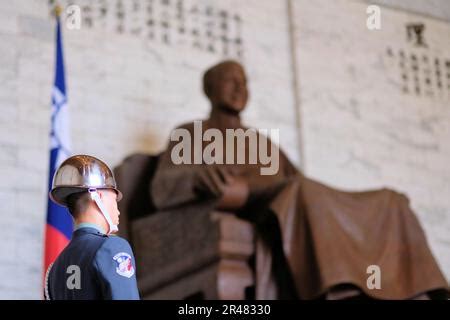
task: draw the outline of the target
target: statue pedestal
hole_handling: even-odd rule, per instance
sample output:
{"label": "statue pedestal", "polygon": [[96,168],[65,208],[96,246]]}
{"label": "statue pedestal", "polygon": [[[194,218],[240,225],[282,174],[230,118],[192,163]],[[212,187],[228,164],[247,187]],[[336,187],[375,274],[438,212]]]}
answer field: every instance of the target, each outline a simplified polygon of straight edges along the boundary
{"label": "statue pedestal", "polygon": [[254,285],[254,277],[248,263],[249,258],[254,254],[254,231],[251,224],[234,216],[233,214],[220,212],[201,212],[190,210],[179,209],[175,211],[160,212],[133,222],[131,226],[131,240],[136,258],[138,286],[143,299],[183,299],[187,298],[206,299],[245,299],[245,289]]}
{"label": "statue pedestal", "polygon": [[211,211],[210,206],[197,204],[164,211],[157,211],[149,196],[150,185],[159,157],[146,154],[133,154],[126,158],[114,171],[118,186],[123,194],[123,199],[118,203],[121,214],[120,218],[119,235],[130,241],[136,258],[138,285],[142,299],[245,299],[245,289],[255,285],[254,275],[248,262],[255,252],[255,234],[253,226],[248,222],[236,217],[231,213]]}

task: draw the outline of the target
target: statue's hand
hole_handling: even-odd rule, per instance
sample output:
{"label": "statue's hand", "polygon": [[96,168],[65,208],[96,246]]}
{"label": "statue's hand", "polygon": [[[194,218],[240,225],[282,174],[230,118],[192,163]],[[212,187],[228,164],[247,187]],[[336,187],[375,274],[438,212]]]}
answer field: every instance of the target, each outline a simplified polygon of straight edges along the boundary
{"label": "statue's hand", "polygon": [[222,188],[222,196],[218,204],[217,208],[221,210],[236,210],[242,208],[246,203],[248,198],[249,192],[249,186],[245,178],[238,176],[234,176],[226,174],[224,175],[225,183]]}
{"label": "statue's hand", "polygon": [[212,166],[207,166],[201,167],[196,176],[197,180],[195,189],[199,196],[217,198],[218,202],[217,208],[221,210],[234,210],[242,208],[246,203],[249,195],[250,189],[247,179],[244,177],[240,176],[240,171],[235,168],[226,166]]}

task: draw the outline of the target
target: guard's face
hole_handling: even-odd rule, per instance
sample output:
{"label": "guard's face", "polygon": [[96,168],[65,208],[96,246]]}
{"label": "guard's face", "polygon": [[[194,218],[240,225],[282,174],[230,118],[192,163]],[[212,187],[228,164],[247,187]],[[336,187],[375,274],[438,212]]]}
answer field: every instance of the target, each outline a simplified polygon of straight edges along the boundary
{"label": "guard's face", "polygon": [[229,64],[217,70],[212,80],[211,95],[210,99],[214,105],[226,108],[238,113],[242,111],[246,106],[248,98],[247,81],[244,71],[240,65],[236,64]]}
{"label": "guard's face", "polygon": [[103,190],[101,191],[102,195],[102,199],[107,209],[113,224],[118,225],[119,225],[119,217],[120,213],[118,209],[117,200],[117,195],[115,191],[111,190]]}

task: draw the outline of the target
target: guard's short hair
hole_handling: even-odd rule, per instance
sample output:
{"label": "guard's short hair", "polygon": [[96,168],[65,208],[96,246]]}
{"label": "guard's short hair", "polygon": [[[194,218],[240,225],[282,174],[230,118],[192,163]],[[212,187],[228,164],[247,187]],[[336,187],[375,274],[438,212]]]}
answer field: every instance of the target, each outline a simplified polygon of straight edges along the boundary
{"label": "guard's short hair", "polygon": [[206,96],[209,98],[211,93],[211,83],[216,75],[216,72],[220,70],[223,67],[230,64],[237,65],[243,70],[243,69],[242,65],[238,62],[234,60],[226,60],[224,61],[219,63],[211,67],[204,73],[203,78],[203,90]]}
{"label": "guard's short hair", "polygon": [[84,212],[88,209],[91,199],[90,195],[87,191],[83,191],[83,192],[74,193],[67,198],[67,207],[71,215],[75,218],[80,214]]}

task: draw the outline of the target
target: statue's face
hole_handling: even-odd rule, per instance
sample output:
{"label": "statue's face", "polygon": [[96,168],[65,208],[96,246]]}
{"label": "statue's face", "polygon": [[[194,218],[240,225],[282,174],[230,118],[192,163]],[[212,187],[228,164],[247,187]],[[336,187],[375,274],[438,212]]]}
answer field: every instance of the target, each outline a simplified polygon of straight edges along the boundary
{"label": "statue's face", "polygon": [[248,93],[245,74],[243,68],[237,64],[231,63],[220,67],[215,72],[212,78],[210,99],[213,105],[228,109],[235,112],[240,112],[245,108],[248,98]]}

